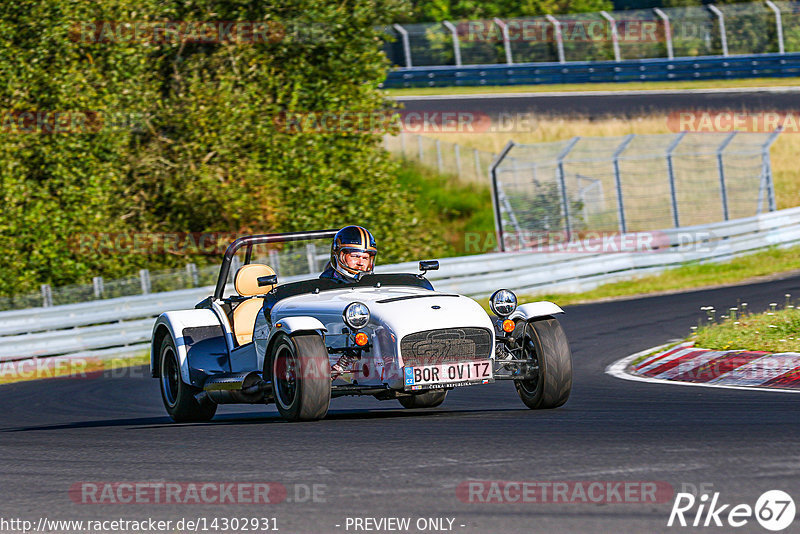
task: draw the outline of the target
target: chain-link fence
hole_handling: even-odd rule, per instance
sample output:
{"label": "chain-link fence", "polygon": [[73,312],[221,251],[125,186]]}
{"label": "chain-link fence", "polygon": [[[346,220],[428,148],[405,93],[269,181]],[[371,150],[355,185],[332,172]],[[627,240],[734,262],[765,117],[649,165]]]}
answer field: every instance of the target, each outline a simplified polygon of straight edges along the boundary
{"label": "chain-link fence", "polygon": [[[52,287],[47,284],[41,285],[39,292],[18,294],[10,297],[0,297],[0,310],[18,309],[76,303],[103,299],[138,295],[216,285],[220,269],[219,264],[198,267],[191,262],[182,269],[152,271],[145,269],[140,270],[138,275],[106,280],[102,277],[93,277],[93,284],[80,284]],[[329,258],[330,252],[330,242],[310,242],[298,247],[286,247],[280,250],[274,249],[255,251],[250,263],[264,263],[270,265],[280,277],[286,277],[309,274],[315,276],[320,274]],[[240,253],[233,258],[229,279],[230,283],[243,260]]]}
{"label": "chain-link fence", "polygon": [[385,135],[383,139],[384,149],[406,160],[415,161],[428,168],[437,170],[441,174],[454,176],[465,182],[486,184],[488,179],[488,169],[496,155],[488,152],[413,133],[402,132],[396,135]]}
{"label": "chain-link fence", "polygon": [[420,67],[424,66],[510,64],[537,62],[560,62],[688,57],[699,56],[800,52],[800,2],[768,1],[752,3],[647,9],[523,18],[398,25],[387,27],[385,32],[392,38],[386,42],[385,51],[392,62],[401,67]]}
{"label": "chain-link fence", "polygon": [[529,145],[509,144],[491,169],[497,224],[501,244],[510,236],[533,236],[537,239],[574,239],[589,232],[625,233],[697,225],[750,216],[776,210],[769,151],[778,134],[772,133],[689,133],[592,138],[576,137],[566,141]]}

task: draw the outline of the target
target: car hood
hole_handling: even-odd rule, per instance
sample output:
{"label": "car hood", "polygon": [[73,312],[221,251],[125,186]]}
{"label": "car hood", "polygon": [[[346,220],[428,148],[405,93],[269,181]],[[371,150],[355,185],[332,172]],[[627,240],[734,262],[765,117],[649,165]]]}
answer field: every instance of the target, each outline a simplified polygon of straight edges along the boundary
{"label": "car hood", "polygon": [[273,322],[288,316],[306,315],[316,317],[321,320],[331,334],[341,333],[343,327],[342,312],[349,303],[356,301],[366,304],[371,312],[370,328],[385,328],[395,335],[397,340],[410,333],[443,328],[470,327],[486,328],[493,331],[491,319],[480,305],[469,297],[427,290],[422,288],[389,286],[378,288],[371,287],[347,288],[324,291],[317,294],[296,295],[279,301],[273,306],[271,314]]}

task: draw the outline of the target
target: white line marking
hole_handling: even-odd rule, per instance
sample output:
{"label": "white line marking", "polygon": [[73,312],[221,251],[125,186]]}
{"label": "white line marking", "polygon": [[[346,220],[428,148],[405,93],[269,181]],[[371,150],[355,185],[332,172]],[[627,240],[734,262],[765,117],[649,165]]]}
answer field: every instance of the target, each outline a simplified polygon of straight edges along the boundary
{"label": "white line marking", "polygon": [[739,88],[697,89],[671,90],[652,89],[620,91],[574,91],[552,92],[506,93],[461,94],[447,95],[413,95],[388,97],[395,100],[400,101],[453,100],[484,99],[511,98],[537,98],[585,96],[616,96],[659,95],[701,94],[748,93],[795,93],[800,92],[800,86],[787,86],[783,87],[761,87]]}
{"label": "white line marking", "polygon": [[694,386],[714,388],[785,393],[800,393],[800,390],[755,387],[749,386],[738,386],[717,384],[686,382],[645,377],[630,374],[625,371],[630,363],[637,358],[650,353],[667,347],[669,344],[665,344],[644,350],[621,359],[609,365],[605,370],[606,374],[610,375],[623,380],[675,385],[688,386]]}

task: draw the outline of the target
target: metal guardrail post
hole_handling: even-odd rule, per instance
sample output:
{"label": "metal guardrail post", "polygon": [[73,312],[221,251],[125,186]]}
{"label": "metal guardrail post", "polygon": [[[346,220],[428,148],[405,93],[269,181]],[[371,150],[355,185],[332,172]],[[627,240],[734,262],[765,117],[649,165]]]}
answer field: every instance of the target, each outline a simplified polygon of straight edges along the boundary
{"label": "metal guardrail post", "polygon": [[545,18],[553,25],[557,48],[559,63],[565,63],[565,58],[563,37],[559,21],[555,17],[551,15],[545,15]]}
{"label": "metal guardrail post", "polygon": [[462,66],[461,56],[460,45],[457,28],[450,21],[444,20],[443,24],[451,33],[453,45],[455,61],[455,66]]}
{"label": "metal guardrail post", "polygon": [[400,33],[404,51],[406,68],[413,68],[412,59],[409,38],[407,30],[399,24],[393,24],[393,28],[399,33]]}
{"label": "metal guardrail post", "polygon": [[309,271],[310,275],[318,272],[316,261],[316,247],[314,243],[307,243],[306,248],[306,253]]}
{"label": "metal guardrail post", "polygon": [[766,5],[774,12],[776,21],[776,28],[779,54],[785,54],[785,47],[782,21],[782,17],[780,9],[774,2],[770,0],[766,0]]}
{"label": "metal guardrail post", "polygon": [[401,156],[404,161],[406,158],[406,139],[405,135],[406,135],[404,131],[401,131],[399,134],[401,146]]}
{"label": "metal guardrail post", "polygon": [[620,232],[623,234],[627,233],[627,227],[625,215],[623,195],[621,180],[621,175],[619,165],[619,156],[627,147],[634,138],[636,134],[629,134],[624,138],[622,143],[618,146],[613,155],[613,164],[615,180],[615,184],[617,195],[617,202]]}
{"label": "metal guardrail post", "polygon": [[95,298],[99,299],[103,297],[104,289],[104,284],[102,276],[97,276],[92,278],[93,288],[93,293]]}
{"label": "metal guardrail post", "polygon": [[[768,204],[768,211],[777,211],[774,187],[773,176],[771,166],[770,147],[783,130],[783,126],[780,126],[770,135],[762,147],[762,162],[765,175]],[[759,200],[759,209],[761,204],[761,200]]]}
{"label": "metal guardrail post", "polygon": [[667,50],[667,59],[674,59],[673,46],[672,33],[670,20],[667,14],[662,10],[658,8],[654,8],[654,12],[662,19],[664,26],[665,41]]}
{"label": "metal guardrail post", "polygon": [[459,179],[461,179],[461,165],[460,150],[460,146],[456,142],[453,146],[454,148],[454,152],[456,167],[456,172]]}
{"label": "metal guardrail post", "polygon": [[513,65],[512,50],[511,52],[509,33],[507,24],[503,22],[500,18],[495,17],[493,20],[496,25],[500,28],[503,39],[504,50],[506,59],[506,63],[509,65]]}
{"label": "metal guardrail post", "polygon": [[679,228],[680,226],[675,180],[673,162],[673,153],[687,133],[686,131],[676,134],[676,137],[668,147],[666,153],[667,166],[671,200],[673,222],[674,228]]}
{"label": "metal guardrail post", "polygon": [[[280,257],[276,249],[270,249],[268,254],[270,263],[270,267],[275,271],[276,275],[280,275]],[[236,258],[236,256],[233,257]]]}
{"label": "metal guardrail post", "polygon": [[195,263],[190,263],[186,265],[187,273],[191,282],[193,288],[199,286],[199,276],[197,267]]}
{"label": "metal guardrail post", "polygon": [[621,61],[621,57],[619,45],[619,40],[617,28],[615,19],[606,11],[602,10],[604,11],[600,11],[600,15],[608,21],[610,25],[612,42],[612,46],[615,59],[617,62]]}
{"label": "metal guardrail post", "polygon": [[723,56],[727,57],[729,55],[724,17],[724,13],[711,3],[707,7],[717,16],[718,20]]}
{"label": "metal guardrail post", "polygon": [[479,180],[481,176],[480,165],[480,157],[478,149],[473,149],[474,162],[475,172],[475,176],[476,180]]}
{"label": "metal guardrail post", "polygon": [[441,143],[439,139],[435,139],[435,143],[437,162],[437,168],[440,175],[443,171],[443,160],[442,156]]}
{"label": "metal guardrail post", "polygon": [[417,134],[418,156],[419,162],[422,163],[423,161],[423,139],[421,135]]}
{"label": "metal guardrail post", "polygon": [[722,201],[723,217],[725,221],[729,220],[729,212],[727,190],[724,171],[723,152],[736,135],[738,132],[733,132],[728,135],[718,148],[717,150],[718,170],[719,174],[721,201]]}
{"label": "metal guardrail post", "polygon": [[41,291],[43,307],[53,307],[52,289],[49,284],[42,284],[40,287]]}
{"label": "metal guardrail post", "polygon": [[498,244],[498,250],[503,253],[505,249],[500,206],[500,196],[498,190],[497,176],[496,169],[515,145],[514,141],[509,141],[500,154],[492,163],[489,168],[489,176],[492,186],[491,190],[495,219],[495,227]]}
{"label": "metal guardrail post", "polygon": [[142,294],[151,294],[151,285],[150,274],[148,269],[140,269],[139,274],[140,282]]}
{"label": "metal guardrail post", "polygon": [[564,216],[567,241],[571,241],[571,225],[569,205],[567,193],[564,166],[564,160],[569,153],[581,138],[582,137],[575,137],[570,140],[562,151],[557,157],[557,176],[559,183],[559,187],[561,195],[562,205],[562,209]]}

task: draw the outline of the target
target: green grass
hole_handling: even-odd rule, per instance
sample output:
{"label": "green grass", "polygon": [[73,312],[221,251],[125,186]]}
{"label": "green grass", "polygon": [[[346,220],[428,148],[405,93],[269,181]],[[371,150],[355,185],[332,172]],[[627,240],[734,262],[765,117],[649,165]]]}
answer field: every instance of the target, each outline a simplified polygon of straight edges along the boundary
{"label": "green grass", "polygon": [[588,84],[549,84],[506,86],[434,87],[394,89],[388,89],[384,92],[391,97],[398,97],[424,95],[448,95],[497,93],[560,92],[595,91],[654,90],[710,89],[723,88],[775,87],[786,87],[800,85],[800,78],[756,78],[754,79],[723,80],[681,81],[605,83]]}
{"label": "green grass", "polygon": [[549,294],[541,294],[534,296],[520,296],[520,302],[528,302],[538,300],[550,300],[562,305],[568,305],[608,299],[629,297],[663,292],[706,287],[737,283],[751,279],[800,269],[800,246],[786,249],[773,248],[746,256],[740,257],[724,263],[689,264],[659,274],[621,282],[606,284],[590,291],[579,293]]}
{"label": "green grass", "polygon": [[699,328],[694,339],[696,346],[716,350],[749,350],[773,352],[800,352],[800,310],[793,307],[757,314],[742,313],[740,309],[728,312],[728,316],[720,322],[703,326]]}
{"label": "green grass", "polygon": [[425,226],[443,237],[446,243],[445,249],[440,252],[439,257],[448,257],[467,254],[464,236],[472,233],[494,234],[494,219],[491,196],[488,186],[461,182],[454,177],[442,175],[409,161],[403,161],[396,177],[405,189],[415,192],[415,205],[425,219]]}

